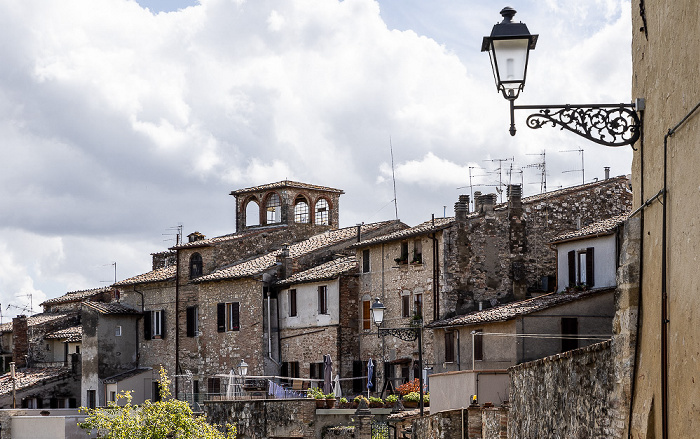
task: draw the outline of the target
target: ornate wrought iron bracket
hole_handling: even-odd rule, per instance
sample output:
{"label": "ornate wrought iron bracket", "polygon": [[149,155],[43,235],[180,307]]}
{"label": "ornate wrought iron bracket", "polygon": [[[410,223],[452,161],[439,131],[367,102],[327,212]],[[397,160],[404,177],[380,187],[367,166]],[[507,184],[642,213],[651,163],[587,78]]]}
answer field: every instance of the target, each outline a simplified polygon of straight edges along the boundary
{"label": "ornate wrought iron bracket", "polygon": [[608,104],[586,105],[549,105],[545,106],[533,105],[514,106],[514,100],[510,100],[511,114],[511,124],[510,131],[511,135],[515,135],[514,110],[537,110],[538,112],[529,115],[526,121],[527,126],[533,129],[538,129],[549,124],[568,130],[596,143],[614,147],[634,144],[639,138],[641,134],[641,121],[636,111],[637,107],[635,104]]}
{"label": "ornate wrought iron bracket", "polygon": [[387,335],[393,336],[405,341],[414,341],[418,339],[421,328],[415,327],[404,327],[402,328],[379,328],[379,336],[383,337]]}

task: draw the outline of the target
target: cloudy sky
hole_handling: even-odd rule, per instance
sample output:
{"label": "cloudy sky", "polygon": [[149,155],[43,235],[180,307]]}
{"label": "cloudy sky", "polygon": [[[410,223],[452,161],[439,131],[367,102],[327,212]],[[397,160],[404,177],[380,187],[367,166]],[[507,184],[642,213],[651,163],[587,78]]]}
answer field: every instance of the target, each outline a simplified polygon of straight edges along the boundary
{"label": "cloudy sky", "polygon": [[[174,244],[173,229],[181,223],[186,234],[196,230],[212,237],[235,231],[233,189],[287,179],[341,188],[347,193],[341,198],[341,226],[394,218],[390,144],[393,148],[399,218],[410,225],[450,212],[459,194],[470,192],[469,172],[471,167],[473,191],[493,192],[500,181],[523,182],[526,196],[540,192],[539,163],[545,150],[549,190],[603,177],[603,166],[610,166],[613,175],[630,173],[631,148],[606,148],[557,129],[528,130],[524,114],[516,114],[517,136],[509,136],[508,104],[495,90],[487,54],[479,52],[482,39],[500,19],[501,5],[488,0],[86,0],[5,0],[0,3],[0,105],[0,304],[4,321],[24,307],[72,291],[103,286],[113,282],[115,261],[118,280],[150,270],[150,254]],[[540,41],[531,56],[527,86],[518,104],[631,102],[631,5],[626,0],[518,0],[510,4]],[[585,174],[580,171],[582,148]]]}

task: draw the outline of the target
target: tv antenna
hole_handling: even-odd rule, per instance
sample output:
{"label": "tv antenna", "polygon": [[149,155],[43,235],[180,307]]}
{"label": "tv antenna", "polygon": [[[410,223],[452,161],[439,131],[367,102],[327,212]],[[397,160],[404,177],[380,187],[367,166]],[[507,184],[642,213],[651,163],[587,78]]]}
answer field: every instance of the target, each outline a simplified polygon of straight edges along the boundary
{"label": "tv antenna", "polygon": [[581,156],[581,168],[579,169],[570,170],[562,171],[562,173],[577,172],[581,172],[582,176],[582,184],[585,184],[585,180],[584,159],[584,152],[583,148],[579,147],[579,149],[565,150],[561,150],[558,152],[579,152]]}
{"label": "tv antenna", "polygon": [[497,170],[499,174],[499,187],[500,189],[498,191],[500,195],[500,200],[501,204],[503,202],[502,198],[502,163],[506,161],[514,161],[514,157],[510,157],[512,158],[498,159],[488,159],[484,161],[498,162],[499,164]]}
{"label": "tv antenna", "polygon": [[12,304],[8,304],[6,310],[8,310],[11,308],[17,309],[26,312],[24,313],[28,313],[32,314],[34,312],[33,311],[30,307],[17,305]]}
{"label": "tv antenna", "polygon": [[[104,267],[109,266],[113,266],[114,268],[114,282],[112,283],[116,283],[117,281],[117,263],[116,261],[109,264],[101,265]],[[112,281],[110,281],[100,281],[103,283],[108,283]]]}
{"label": "tv antenna", "polygon": [[534,163],[529,165],[526,165],[525,168],[535,168],[541,170],[540,193],[543,193],[547,191],[546,174],[546,151],[543,149],[542,153],[536,154],[526,154],[529,155],[537,155],[542,157],[542,161],[538,163]]}
{"label": "tv antenna", "polygon": [[512,174],[515,173],[519,173],[521,177],[521,187],[523,187],[524,183],[523,177],[524,171],[520,168],[513,169],[513,163],[511,163],[510,168],[508,172],[509,181],[509,185],[513,184],[512,183]]}
{"label": "tv antenna", "polygon": [[393,146],[391,140],[391,135],[390,137],[390,147],[391,159],[392,173],[393,189],[394,197],[393,201],[395,206],[395,219],[398,220],[398,211],[397,202],[396,185],[395,176],[394,165]]}
{"label": "tv antenna", "polygon": [[[178,225],[174,227],[170,227],[165,230],[174,231],[177,233],[163,233],[162,236],[175,236],[175,245],[178,246],[182,243],[183,226],[180,222]],[[167,238],[163,241],[168,241],[173,238]]]}

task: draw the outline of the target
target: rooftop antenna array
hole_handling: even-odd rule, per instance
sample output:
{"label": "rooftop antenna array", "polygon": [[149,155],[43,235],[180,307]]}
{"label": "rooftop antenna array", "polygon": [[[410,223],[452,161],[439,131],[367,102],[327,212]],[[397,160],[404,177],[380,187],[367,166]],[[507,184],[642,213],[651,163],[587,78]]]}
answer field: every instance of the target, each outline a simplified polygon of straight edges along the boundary
{"label": "rooftop antenna array", "polygon": [[[116,283],[117,281],[117,263],[116,261],[108,264],[102,265],[104,267],[109,266],[113,266],[114,268],[114,279],[113,283]],[[112,283],[112,281],[99,281],[102,283]]]}
{"label": "rooftop antenna array", "polygon": [[496,170],[498,171],[499,175],[499,183],[498,188],[497,190],[500,196],[500,200],[501,204],[503,202],[502,195],[503,191],[502,190],[503,183],[502,182],[502,163],[505,161],[514,161],[514,157],[510,157],[512,158],[498,159],[494,159],[486,160],[484,161],[499,162],[499,166]]}
{"label": "rooftop antenna array", "polygon": [[540,189],[540,193],[543,193],[547,191],[546,174],[546,151],[543,149],[542,153],[536,154],[526,154],[529,155],[537,155],[542,157],[542,161],[538,163],[534,163],[526,166],[523,168],[533,168],[540,169],[541,173]]}
{"label": "rooftop antenna array", "polygon": [[584,159],[584,152],[583,148],[579,147],[579,149],[565,150],[561,150],[558,152],[579,152],[581,156],[581,169],[567,170],[561,172],[563,173],[578,172],[581,172],[582,176],[582,183],[580,184],[585,184],[585,180]]}
{"label": "rooftop antenna array", "polygon": [[[170,231],[174,231],[177,233],[163,233],[162,236],[175,236],[175,245],[178,246],[182,243],[182,241],[183,225],[181,224],[176,225],[178,226],[166,228]],[[163,241],[168,241],[173,238],[167,238]]]}

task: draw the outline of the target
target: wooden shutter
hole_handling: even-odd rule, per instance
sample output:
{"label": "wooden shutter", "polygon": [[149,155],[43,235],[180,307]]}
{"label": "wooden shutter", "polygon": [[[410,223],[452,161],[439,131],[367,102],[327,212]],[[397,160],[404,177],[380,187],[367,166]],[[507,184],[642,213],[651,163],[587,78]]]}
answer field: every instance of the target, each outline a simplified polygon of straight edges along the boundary
{"label": "wooden shutter", "polygon": [[594,272],[594,247],[589,247],[586,251],[586,283],[588,287],[592,287],[595,285]]}
{"label": "wooden shutter", "polygon": [[226,303],[217,303],[217,332],[226,332]]}
{"label": "wooden shutter", "polygon": [[152,315],[151,311],[145,311],[144,314],[144,340],[148,340],[152,339],[151,324],[151,319]]}
{"label": "wooden shutter", "polygon": [[296,289],[290,289],[289,292],[289,305],[290,309],[289,313],[290,317],[298,316],[297,315],[297,293]]}
{"label": "wooden shutter", "polygon": [[239,302],[233,302],[231,305],[231,312],[232,330],[237,331],[240,329],[240,323],[239,319],[240,313],[240,306]]}
{"label": "wooden shutter", "polygon": [[482,330],[476,330],[476,334],[474,336],[474,359],[477,360],[483,360],[483,339]]}
{"label": "wooden shutter", "polygon": [[195,327],[196,321],[195,323],[196,313],[196,307],[192,306],[186,308],[186,325],[187,337],[195,337]]}
{"label": "wooden shutter", "polygon": [[362,313],[363,329],[366,330],[371,329],[371,301],[363,301],[363,315]]}
{"label": "wooden shutter", "polygon": [[161,311],[161,317],[160,321],[161,327],[161,338],[164,339],[166,338],[166,314],[164,309],[162,310]]}
{"label": "wooden shutter", "polygon": [[569,282],[568,286],[572,286],[576,285],[577,281],[576,270],[576,252],[573,250],[568,252],[568,270]]}

